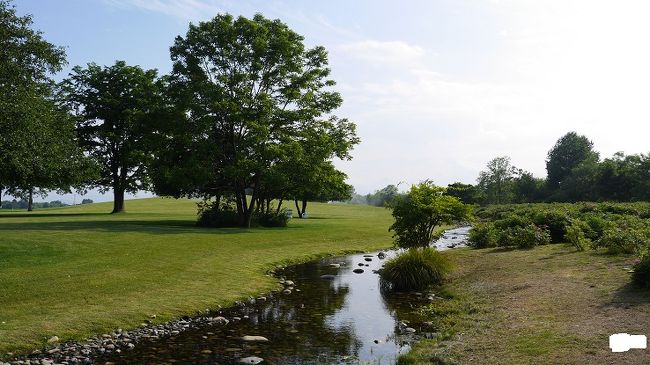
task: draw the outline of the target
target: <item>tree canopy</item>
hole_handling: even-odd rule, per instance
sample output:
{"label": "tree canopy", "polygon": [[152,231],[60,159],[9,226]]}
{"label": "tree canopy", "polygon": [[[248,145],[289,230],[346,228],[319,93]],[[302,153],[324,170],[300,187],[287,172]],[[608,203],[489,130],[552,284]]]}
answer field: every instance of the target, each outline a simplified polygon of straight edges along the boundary
{"label": "tree canopy", "polygon": [[0,193],[3,188],[13,195],[28,198],[30,211],[33,194],[56,190],[68,191],[72,185],[80,185],[91,164],[77,147],[73,124],[67,113],[54,100],[54,83],[51,78],[51,74],[61,70],[66,63],[64,50],[46,41],[41,33],[32,29],[32,18],[28,16],[18,16],[14,7],[7,1],[0,1],[0,94],[0,185]]}
{"label": "tree canopy", "polygon": [[114,65],[103,67],[93,63],[84,68],[76,65],[68,78],[62,82],[63,97],[70,110],[75,112],[78,133],[84,150],[99,162],[100,170],[99,176],[90,183],[102,191],[113,190],[114,198],[113,214],[124,210],[124,192],[133,192],[149,188],[149,178],[147,171],[152,155],[152,140],[155,136],[155,123],[162,117],[163,100],[157,78],[157,70],[144,70],[137,66],[129,66],[123,61],[117,61]]}
{"label": "tree canopy", "polygon": [[593,143],[585,136],[579,135],[575,132],[569,132],[560,138],[549,152],[546,160],[547,178],[547,183],[551,189],[558,189],[566,178],[570,175],[572,170],[577,167],[582,163],[591,161],[594,162],[598,161],[598,155],[593,149]]}
{"label": "tree canopy", "polygon": [[[170,77],[168,92],[175,107],[175,116],[162,134],[168,137],[162,141],[154,166],[154,187],[156,192],[163,195],[199,197],[219,200],[223,197],[233,197],[240,225],[249,226],[258,201],[269,191],[269,181],[281,171],[294,171],[290,178],[274,180],[288,184],[286,189],[275,189],[280,195],[272,198],[294,197],[302,199],[305,193],[291,187],[291,181],[302,179],[308,182],[321,174],[329,159],[335,157],[347,159],[354,144],[358,143],[353,124],[344,119],[325,117],[342,103],[340,95],[329,88],[334,85],[327,64],[327,53],[323,47],[305,48],[302,37],[278,20],[270,20],[258,14],[251,19],[222,14],[209,21],[190,26],[186,35],[177,37],[171,49],[173,71]],[[307,182],[300,182],[299,187],[304,188]]]}
{"label": "tree canopy", "polygon": [[435,185],[429,181],[424,181],[417,185],[413,185],[407,194],[397,197],[390,206],[395,221],[391,226],[389,230],[393,231],[396,245],[403,248],[426,247],[433,241],[436,233],[435,229],[444,224],[450,224],[468,220],[471,213],[471,206],[462,203],[458,198],[445,194],[446,189]]}

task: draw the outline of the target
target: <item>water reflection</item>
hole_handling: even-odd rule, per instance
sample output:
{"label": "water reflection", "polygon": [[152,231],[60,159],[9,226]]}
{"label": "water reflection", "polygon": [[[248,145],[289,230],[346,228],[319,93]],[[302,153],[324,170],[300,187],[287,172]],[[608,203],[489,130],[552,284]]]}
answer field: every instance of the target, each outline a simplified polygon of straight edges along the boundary
{"label": "water reflection", "polygon": [[[379,285],[379,278],[375,271],[380,269],[383,261],[376,254],[365,256],[361,254],[329,259],[288,268],[281,275],[296,283],[291,294],[274,293],[264,301],[258,300],[255,304],[232,308],[213,314],[223,316],[231,321],[226,325],[206,325],[188,330],[177,335],[152,341],[138,343],[135,349],[105,356],[98,363],[131,364],[164,364],[181,363],[204,364],[236,364],[240,359],[251,356],[262,358],[266,364],[394,364],[397,356],[408,349],[415,336],[425,333],[428,328],[420,323],[415,311],[422,302],[426,302],[426,294],[419,298],[413,294],[382,294]],[[447,232],[439,248],[460,244],[464,241],[466,229]],[[269,342],[245,342],[240,339],[246,335],[265,336]],[[416,335],[405,331],[404,321],[415,330]],[[362,269],[364,273],[354,273],[353,269]],[[396,253],[387,251],[387,259]]]}

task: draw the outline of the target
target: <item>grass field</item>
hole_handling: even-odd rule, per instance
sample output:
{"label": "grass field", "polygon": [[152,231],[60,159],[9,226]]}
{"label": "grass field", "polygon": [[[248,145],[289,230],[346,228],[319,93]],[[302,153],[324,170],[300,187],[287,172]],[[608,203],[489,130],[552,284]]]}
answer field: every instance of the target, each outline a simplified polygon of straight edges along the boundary
{"label": "grass field", "polygon": [[605,254],[591,251],[581,252],[561,244],[538,246],[531,250],[509,249],[456,250],[445,253],[455,262],[456,270],[452,276],[448,289],[457,295],[453,299],[432,304],[428,311],[433,321],[453,334],[449,340],[436,345],[435,341],[425,341],[417,344],[412,352],[402,360],[404,364],[615,364],[650,364],[650,350],[633,350],[622,353],[612,353],[608,346],[608,335],[622,333],[650,335],[650,293],[630,285],[631,256]]}
{"label": "grass field", "polygon": [[190,200],[157,199],[127,200],[127,214],[110,215],[111,202],[30,212],[0,212],[0,359],[9,352],[25,350],[43,345],[50,336],[56,335],[62,339],[80,339],[112,329],[136,327],[155,313],[157,322],[221,305],[225,306],[240,298],[267,292],[276,285],[276,281],[265,275],[266,270],[279,263],[295,262],[311,257],[348,251],[371,250],[391,246],[390,234],[387,230],[392,220],[387,209],[366,206],[309,204],[310,220],[291,220],[288,228],[264,229],[203,229],[194,227],[196,204]]}

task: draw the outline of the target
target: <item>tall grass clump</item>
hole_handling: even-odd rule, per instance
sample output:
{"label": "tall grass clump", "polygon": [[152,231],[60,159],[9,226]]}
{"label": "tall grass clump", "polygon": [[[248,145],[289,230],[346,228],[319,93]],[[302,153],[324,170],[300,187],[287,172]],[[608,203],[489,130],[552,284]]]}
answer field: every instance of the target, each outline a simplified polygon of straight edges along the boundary
{"label": "tall grass clump", "polygon": [[451,264],[447,258],[432,248],[427,247],[425,248],[416,248],[410,249],[385,263],[384,267],[380,272],[382,289],[386,289],[396,291],[407,291],[424,289],[430,286],[442,284],[451,269]]}

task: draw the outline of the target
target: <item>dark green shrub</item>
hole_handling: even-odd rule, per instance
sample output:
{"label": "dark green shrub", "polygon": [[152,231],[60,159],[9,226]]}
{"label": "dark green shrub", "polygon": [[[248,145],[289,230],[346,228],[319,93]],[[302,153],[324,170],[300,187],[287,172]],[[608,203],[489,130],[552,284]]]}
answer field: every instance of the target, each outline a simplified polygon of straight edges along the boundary
{"label": "dark green shrub", "polygon": [[591,247],[592,243],[590,239],[586,237],[585,232],[587,230],[591,230],[588,224],[578,219],[574,219],[570,225],[566,228],[566,232],[565,237],[566,241],[571,244],[579,251],[583,251],[586,249]]}
{"label": "dark green shrub", "polygon": [[493,225],[489,223],[478,223],[473,225],[470,231],[469,230],[468,244],[470,247],[479,248],[488,248],[497,246],[497,233]]}
{"label": "dark green shrub", "polygon": [[386,262],[383,269],[380,271],[381,285],[384,290],[404,291],[421,290],[433,285],[441,285],[451,268],[450,263],[447,258],[432,248],[427,247],[425,248],[412,248],[400,254],[396,257]]}
{"label": "dark green shrub", "polygon": [[598,240],[602,236],[604,231],[609,227],[610,227],[614,224],[610,221],[606,220],[602,215],[598,214],[585,214],[582,219],[588,228],[585,227],[583,230],[587,238],[593,241]]}
{"label": "dark green shrub", "polygon": [[525,216],[513,214],[511,214],[499,220],[495,220],[494,223],[495,228],[499,230],[504,230],[509,228],[520,227],[525,227],[531,224],[531,220]]}
{"label": "dark green shrub", "polygon": [[548,244],[551,239],[548,231],[531,223],[532,224],[522,227],[514,227],[508,228],[500,232],[498,239],[499,246],[515,246],[521,248],[530,248],[539,245]]}
{"label": "dark green shrub", "polygon": [[283,210],[278,213],[273,212],[267,213],[261,213],[254,216],[255,222],[264,227],[286,227],[290,218],[286,215],[286,210]]}
{"label": "dark green shrub", "polygon": [[237,227],[241,226],[236,212],[228,206],[223,206],[219,207],[216,203],[210,202],[198,203],[199,208],[198,217],[195,224],[200,227],[222,228],[227,227]]}
{"label": "dark green shrub", "polygon": [[566,233],[566,228],[570,223],[570,219],[567,213],[559,210],[544,210],[546,211],[537,212],[533,215],[532,220],[534,224],[540,227],[544,226],[548,228],[552,243],[557,243],[564,242],[564,237]]}
{"label": "dark green shrub", "polygon": [[650,256],[646,255],[633,266],[634,270],[632,278],[634,284],[640,287],[646,288],[650,288]]}
{"label": "dark green shrub", "polygon": [[604,248],[608,253],[615,254],[623,253],[628,254],[646,252],[648,244],[648,239],[643,232],[637,229],[624,229],[618,226],[608,228],[604,231],[602,236],[598,240],[594,242],[596,248]]}

